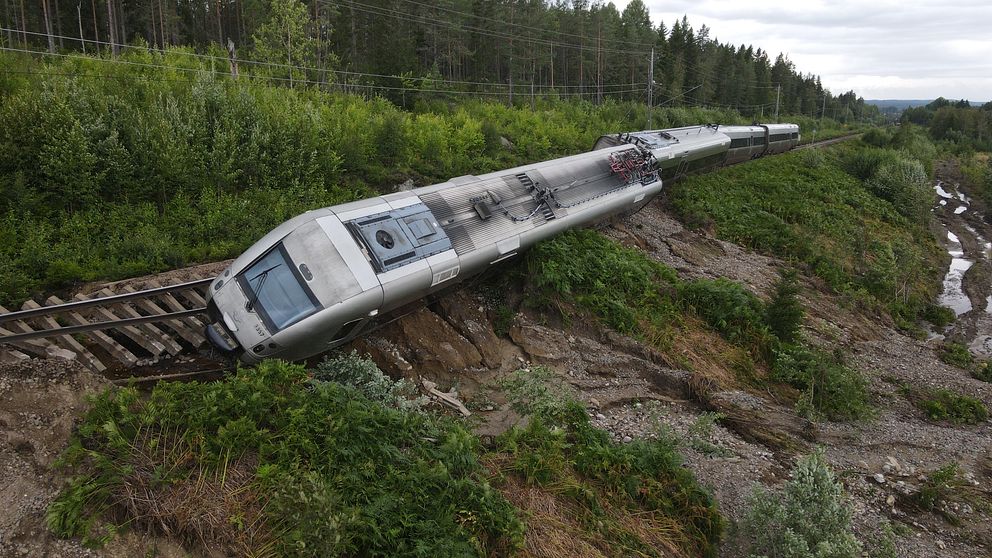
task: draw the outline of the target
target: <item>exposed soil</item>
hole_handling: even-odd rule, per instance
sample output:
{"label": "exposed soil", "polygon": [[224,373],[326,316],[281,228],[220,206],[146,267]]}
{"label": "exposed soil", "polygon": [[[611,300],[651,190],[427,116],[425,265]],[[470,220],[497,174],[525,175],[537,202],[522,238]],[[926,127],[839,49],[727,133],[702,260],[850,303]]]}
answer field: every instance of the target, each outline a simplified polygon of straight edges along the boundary
{"label": "exposed soil", "polygon": [[[383,369],[396,376],[420,376],[437,382],[442,390],[453,389],[470,409],[482,436],[495,435],[521,420],[492,383],[512,370],[542,363],[560,374],[587,405],[591,419],[622,443],[638,438],[672,434],[682,439],[687,466],[714,492],[723,514],[733,523],[742,517],[755,486],[778,487],[786,480],[796,458],[821,445],[854,502],[856,529],[861,540],[876,540],[881,521],[897,523],[899,557],[988,556],[991,548],[992,428],[988,422],[968,427],[928,422],[902,386],[920,389],[944,386],[992,405],[992,385],[974,379],[965,371],[945,364],[938,359],[939,339],[918,340],[894,330],[888,320],[854,308],[815,279],[803,281],[806,336],[825,348],[841,347],[849,356],[849,363],[867,375],[878,412],[876,418],[858,423],[811,423],[794,413],[794,394],[751,390],[724,364],[735,349],[717,336],[691,326],[665,355],[640,342],[605,329],[577,313],[569,317],[521,308],[501,336],[494,325],[503,321],[488,291],[466,288],[391,324],[349,347],[372,356]],[[44,511],[64,479],[49,466],[64,446],[82,408],[82,394],[106,387],[108,381],[65,362],[36,361],[0,368],[0,492],[6,505],[0,511],[0,555],[96,556],[94,552],[47,534]],[[658,201],[603,230],[607,235],[675,268],[683,277],[726,277],[742,283],[759,296],[768,298],[784,263],[685,228]],[[992,315],[985,309],[991,281],[970,268],[962,287],[973,307],[942,335],[992,349]],[[973,208],[957,214],[951,201],[934,212],[960,239],[964,255],[989,270],[988,254],[982,254],[982,239],[992,239],[992,230]],[[959,464],[969,485],[953,491],[946,509],[931,512],[920,509],[910,497],[932,471],[951,461]],[[99,555],[137,555],[153,547],[159,556],[181,555],[182,548],[169,541],[131,533],[101,550]],[[727,417],[706,433],[700,418],[716,410]],[[744,547],[731,531],[723,555],[739,556]],[[952,168],[941,167],[942,179],[953,185]],[[521,293],[503,293],[514,308]],[[577,548],[578,541],[562,541],[562,548]],[[517,499],[540,498],[522,491]]]}

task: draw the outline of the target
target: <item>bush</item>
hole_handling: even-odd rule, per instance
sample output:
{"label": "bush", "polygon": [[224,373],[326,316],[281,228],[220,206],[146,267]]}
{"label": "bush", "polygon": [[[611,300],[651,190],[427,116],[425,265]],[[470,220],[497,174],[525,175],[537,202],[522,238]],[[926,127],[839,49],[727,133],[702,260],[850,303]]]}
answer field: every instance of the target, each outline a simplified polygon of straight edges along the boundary
{"label": "bush", "polygon": [[[523,527],[512,506],[490,486],[478,459],[479,441],[461,425],[424,414],[389,408],[368,399],[360,390],[331,381],[311,380],[303,367],[267,360],[253,369],[244,369],[220,382],[158,383],[148,398],[131,389],[111,389],[94,398],[63,461],[75,468],[73,480],[52,503],[47,516],[49,526],[60,536],[84,535],[94,543],[133,521],[137,528],[166,529],[180,537],[225,548],[227,554],[250,555],[269,554],[307,556],[346,555],[469,555],[511,551],[521,543]],[[367,378],[371,369],[350,356],[325,366],[341,377]]]}
{"label": "bush", "polygon": [[765,321],[765,310],[760,300],[738,283],[722,278],[713,280],[699,279],[682,283],[679,289],[679,298],[707,323],[731,342],[752,347],[759,350],[767,345],[768,330]]}
{"label": "bush", "polygon": [[845,501],[842,487],[826,463],[822,453],[818,451],[799,460],[781,495],[759,490],[752,496],[749,508],[743,522],[743,532],[750,540],[749,556],[772,556],[782,558],[859,558],[862,553],[862,546],[853,534],[851,527],[852,509]]}
{"label": "bush", "polygon": [[958,394],[946,389],[939,389],[930,393],[929,396],[920,401],[919,405],[924,411],[929,419],[936,421],[948,421],[955,424],[975,424],[985,421],[988,417],[988,410],[982,402],[975,398]]}
{"label": "bush", "polygon": [[983,360],[976,363],[972,370],[972,375],[973,377],[982,381],[992,383],[992,367],[989,360]]}
{"label": "bush", "polygon": [[313,379],[320,382],[335,382],[356,388],[372,401],[391,407],[410,410],[421,409],[429,400],[418,393],[417,386],[407,379],[393,380],[382,372],[371,359],[359,357],[353,350],[350,354],[328,357],[312,371]]}
{"label": "bush", "polygon": [[[688,555],[715,557],[724,525],[712,496],[696,482],[691,472],[683,466],[675,445],[670,439],[638,440],[625,444],[612,441],[607,433],[592,426],[583,407],[573,401],[564,409],[556,409],[554,416],[535,414],[525,428],[514,427],[498,439],[499,453],[510,458],[503,471],[519,475],[529,484],[550,487],[564,500],[569,514],[592,526],[594,539],[606,548],[624,548],[639,555],[655,555],[659,550],[652,542],[674,543]],[[630,528],[630,516],[643,516],[660,530],[652,532]]]}
{"label": "bush", "polygon": [[961,477],[959,466],[955,463],[948,464],[930,473],[920,487],[918,491],[914,496],[914,500],[924,509],[930,511],[936,510],[941,502],[946,500],[953,491],[966,485],[966,481]]}
{"label": "bush", "polygon": [[974,358],[967,346],[960,343],[948,342],[941,347],[940,358],[943,362],[966,369],[971,368],[974,363]]}
{"label": "bush", "polygon": [[923,318],[938,328],[943,328],[952,323],[956,320],[956,315],[953,309],[943,306],[935,304],[929,304],[924,311]]}
{"label": "bush", "polygon": [[782,275],[775,288],[775,293],[766,310],[766,320],[771,331],[783,342],[792,343],[797,341],[804,314],[803,307],[798,297],[799,289],[797,273],[793,270],[787,270]]}
{"label": "bush", "polygon": [[869,145],[880,148],[886,147],[891,141],[891,134],[881,128],[871,128],[861,136],[861,141]]}
{"label": "bush", "polygon": [[791,346],[776,352],[775,359],[772,369],[772,379],[787,383],[802,391],[797,409],[800,413],[810,418],[824,417],[830,420],[843,420],[860,419],[870,416],[871,412],[867,382],[859,372],[845,365],[835,355],[830,355],[819,349]]}

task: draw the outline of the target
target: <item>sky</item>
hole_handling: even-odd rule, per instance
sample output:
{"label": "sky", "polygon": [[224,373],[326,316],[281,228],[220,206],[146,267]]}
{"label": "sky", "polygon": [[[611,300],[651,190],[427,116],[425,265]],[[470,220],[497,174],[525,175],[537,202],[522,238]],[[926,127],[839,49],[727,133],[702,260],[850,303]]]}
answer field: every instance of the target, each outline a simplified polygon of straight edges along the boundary
{"label": "sky", "polygon": [[[992,100],[992,0],[899,1],[883,0],[866,1],[844,0],[643,0],[656,27],[663,20],[669,30],[675,20],[686,14],[694,30],[705,24],[710,28],[710,37],[725,43],[752,45],[768,51],[772,58],[781,52],[786,54],[799,72],[820,75],[824,86],[836,95],[850,90],[867,99],[932,99],[938,97],[984,101]],[[611,0],[621,11],[631,0]]]}

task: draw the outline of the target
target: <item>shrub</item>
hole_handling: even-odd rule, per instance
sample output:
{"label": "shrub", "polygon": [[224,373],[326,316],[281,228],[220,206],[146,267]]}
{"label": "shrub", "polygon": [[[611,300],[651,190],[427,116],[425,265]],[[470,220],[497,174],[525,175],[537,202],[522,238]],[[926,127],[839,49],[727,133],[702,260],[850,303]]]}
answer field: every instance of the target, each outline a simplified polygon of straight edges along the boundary
{"label": "shrub", "polygon": [[818,451],[799,460],[781,495],[759,490],[753,494],[743,525],[743,532],[750,540],[749,556],[771,556],[783,558],[857,558],[861,556],[862,546],[853,534],[851,527],[852,509],[845,501],[842,487],[826,463],[822,453]]}
{"label": "shrub", "polygon": [[983,360],[976,363],[972,370],[972,375],[973,377],[982,381],[992,383],[992,367],[989,360]]}
{"label": "shrub", "polygon": [[[724,525],[711,495],[698,484],[689,470],[682,466],[682,461],[671,439],[637,440],[623,445],[612,441],[607,433],[592,426],[584,409],[573,401],[552,417],[536,414],[524,428],[514,427],[498,439],[499,453],[510,457],[504,471],[520,475],[531,485],[552,487],[566,502],[570,512],[592,527],[596,538],[610,548],[625,548],[639,555],[653,555],[659,551],[648,542],[663,540],[676,543],[687,555],[715,557]],[[649,517],[661,530],[647,537],[644,531],[630,529],[629,515]]]}
{"label": "shrub", "polygon": [[[311,380],[303,367],[267,360],[253,369],[244,369],[220,382],[158,383],[147,399],[132,389],[111,389],[94,398],[63,461],[75,468],[75,477],[49,507],[48,525],[61,536],[84,535],[97,542],[106,536],[100,522],[110,522],[110,531],[132,522],[142,528],[163,528],[194,541],[220,545],[228,554],[249,555],[270,554],[308,556],[345,555],[467,555],[514,550],[522,540],[522,525],[511,505],[489,485],[478,459],[478,440],[459,424],[425,414],[389,408],[368,399],[360,390],[331,381]],[[366,378],[371,369],[346,356],[336,364],[339,377]],[[205,507],[212,511],[207,514],[190,511]]]}
{"label": "shrub", "polygon": [[974,358],[967,346],[960,343],[948,342],[941,347],[940,358],[943,362],[966,369],[971,368],[974,363]]}
{"label": "shrub", "polygon": [[797,408],[800,412],[810,418],[824,417],[830,420],[848,420],[864,418],[870,416],[871,412],[867,382],[859,372],[843,364],[835,355],[831,355],[819,349],[791,346],[777,351],[772,369],[772,379],[790,384],[802,392]]}
{"label": "shrub", "polygon": [[846,152],[841,161],[842,168],[847,172],[860,180],[865,181],[874,177],[879,168],[888,163],[895,160],[896,155],[893,151],[889,150],[874,148],[865,148]]}
{"label": "shrub", "polygon": [[416,385],[407,379],[393,380],[381,371],[371,359],[359,357],[353,350],[350,354],[328,357],[312,371],[313,380],[324,382],[335,382],[356,388],[372,401],[391,407],[413,410],[422,408],[429,401],[425,396],[419,395]]}
{"label": "shrub", "polygon": [[966,481],[961,477],[959,465],[953,462],[948,464],[930,473],[920,487],[917,493],[913,495],[913,499],[924,509],[931,511],[936,510],[941,502],[947,499],[954,490],[966,485]]}
{"label": "shrub", "polygon": [[722,278],[713,280],[701,279],[683,283],[678,290],[680,299],[690,306],[704,321],[732,342],[750,346],[759,349],[766,345],[768,332],[764,321],[765,311],[761,301],[738,283]]}
{"label": "shrub", "polygon": [[861,136],[861,141],[869,145],[880,148],[886,147],[891,141],[891,135],[887,131],[880,128],[871,128]]}
{"label": "shrub", "polygon": [[921,400],[919,405],[930,419],[934,421],[947,421],[957,424],[975,424],[985,421],[988,417],[988,410],[982,402],[975,398],[958,394],[946,389],[939,389],[930,393],[928,397]]}
{"label": "shrub", "polygon": [[952,323],[956,320],[956,315],[953,309],[943,306],[935,304],[929,304],[924,311],[923,318],[938,328],[943,328]]}
{"label": "shrub", "polygon": [[786,270],[776,285],[775,293],[766,310],[766,319],[769,328],[782,342],[791,343],[797,340],[804,313],[802,305],[798,298],[799,288],[796,270]]}

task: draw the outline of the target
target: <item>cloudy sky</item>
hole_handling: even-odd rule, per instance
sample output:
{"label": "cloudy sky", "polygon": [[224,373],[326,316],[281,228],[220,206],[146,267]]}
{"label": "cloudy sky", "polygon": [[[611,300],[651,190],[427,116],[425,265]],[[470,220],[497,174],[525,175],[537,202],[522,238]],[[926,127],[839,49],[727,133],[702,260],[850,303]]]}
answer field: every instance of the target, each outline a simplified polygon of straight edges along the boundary
{"label": "cloudy sky", "polygon": [[[837,95],[851,89],[867,99],[931,99],[939,96],[984,101],[992,100],[992,0],[898,1],[812,0],[643,0],[648,7],[655,25],[663,20],[669,29],[675,20],[686,14],[694,30],[705,24],[711,29],[710,36],[722,42],[754,45],[775,54],[785,52],[800,72],[820,75],[825,86]],[[621,11],[631,0],[612,0]]]}

